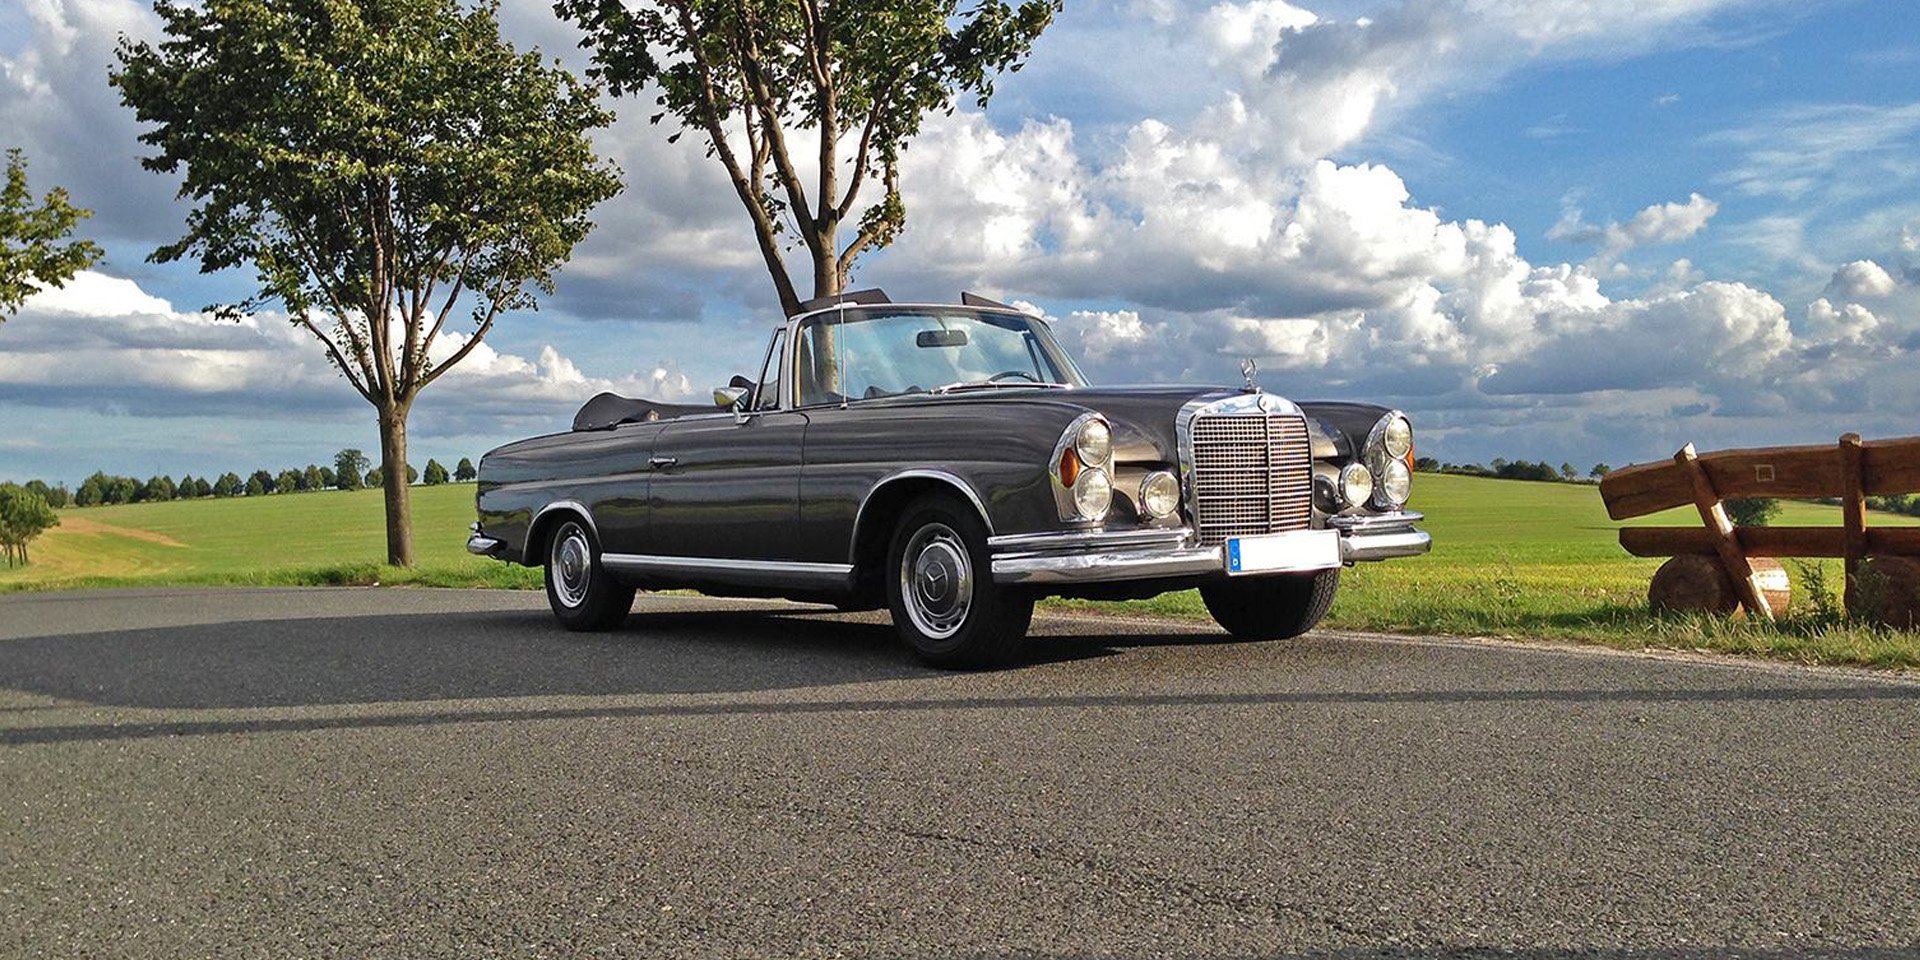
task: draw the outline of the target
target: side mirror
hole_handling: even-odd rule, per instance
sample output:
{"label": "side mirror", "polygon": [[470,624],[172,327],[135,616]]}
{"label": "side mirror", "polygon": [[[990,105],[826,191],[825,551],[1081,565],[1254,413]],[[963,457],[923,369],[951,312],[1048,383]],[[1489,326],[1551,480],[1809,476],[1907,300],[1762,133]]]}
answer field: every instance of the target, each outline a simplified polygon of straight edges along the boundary
{"label": "side mirror", "polygon": [[727,386],[714,389],[712,396],[716,406],[724,410],[738,410],[743,408],[747,397],[750,392],[749,388],[740,386]]}

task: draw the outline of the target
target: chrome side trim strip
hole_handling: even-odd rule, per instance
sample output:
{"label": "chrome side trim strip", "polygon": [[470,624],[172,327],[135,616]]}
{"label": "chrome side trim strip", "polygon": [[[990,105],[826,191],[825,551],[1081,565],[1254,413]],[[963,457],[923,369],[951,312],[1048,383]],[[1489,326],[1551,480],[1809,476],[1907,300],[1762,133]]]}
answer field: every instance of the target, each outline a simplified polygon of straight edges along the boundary
{"label": "chrome side trim strip", "polygon": [[854,569],[851,564],[623,554],[602,554],[601,561],[609,570],[626,574],[761,586],[837,589],[850,588]]}

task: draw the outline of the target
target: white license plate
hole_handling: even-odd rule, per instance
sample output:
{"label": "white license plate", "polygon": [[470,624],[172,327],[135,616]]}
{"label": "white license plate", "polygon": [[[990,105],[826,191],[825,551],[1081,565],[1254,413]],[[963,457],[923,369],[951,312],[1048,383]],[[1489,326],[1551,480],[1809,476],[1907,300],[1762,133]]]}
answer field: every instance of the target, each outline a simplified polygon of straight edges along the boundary
{"label": "white license plate", "polygon": [[1316,571],[1340,566],[1339,532],[1335,530],[1304,530],[1260,536],[1231,538],[1226,541],[1226,571],[1231,575],[1259,573]]}

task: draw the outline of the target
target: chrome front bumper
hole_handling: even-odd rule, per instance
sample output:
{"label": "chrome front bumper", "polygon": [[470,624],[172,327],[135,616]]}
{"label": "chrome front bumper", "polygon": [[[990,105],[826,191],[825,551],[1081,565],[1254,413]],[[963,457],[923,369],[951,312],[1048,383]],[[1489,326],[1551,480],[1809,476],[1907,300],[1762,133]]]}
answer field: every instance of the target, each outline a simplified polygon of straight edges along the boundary
{"label": "chrome front bumper", "polygon": [[[1081,583],[1226,575],[1224,547],[1193,545],[1191,529],[1077,532],[990,537],[994,582],[1017,584]],[[1406,512],[1368,517],[1334,517],[1327,526],[1340,532],[1340,558],[1344,564],[1427,554],[1431,548],[1431,536],[1413,526],[1423,515]]]}

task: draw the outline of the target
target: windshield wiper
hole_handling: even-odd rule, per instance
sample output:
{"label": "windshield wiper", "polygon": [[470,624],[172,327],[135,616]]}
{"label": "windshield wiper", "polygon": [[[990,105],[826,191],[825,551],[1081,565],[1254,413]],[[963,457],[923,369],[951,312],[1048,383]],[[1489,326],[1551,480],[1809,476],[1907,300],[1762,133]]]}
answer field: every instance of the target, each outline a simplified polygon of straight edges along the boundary
{"label": "windshield wiper", "polygon": [[934,394],[943,394],[965,390],[984,389],[1022,388],[1067,389],[1071,385],[1062,383],[1025,381],[1002,381],[981,380],[977,381],[960,381],[936,387],[927,392]]}

